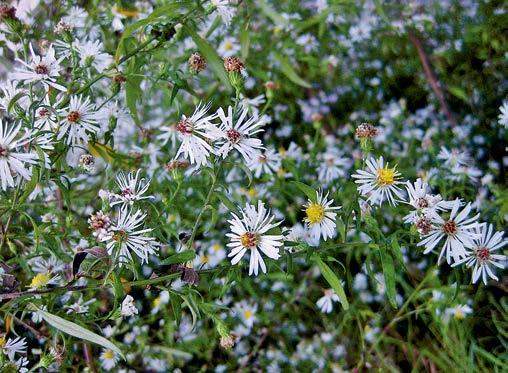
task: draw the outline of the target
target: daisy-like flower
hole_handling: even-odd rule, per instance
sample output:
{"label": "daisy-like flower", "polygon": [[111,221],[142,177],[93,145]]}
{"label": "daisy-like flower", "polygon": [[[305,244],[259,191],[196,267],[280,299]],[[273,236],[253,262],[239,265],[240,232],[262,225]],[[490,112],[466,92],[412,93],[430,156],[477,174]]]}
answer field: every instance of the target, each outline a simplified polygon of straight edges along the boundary
{"label": "daisy-like flower", "polygon": [[141,263],[148,263],[148,255],[156,255],[159,248],[159,243],[153,238],[145,235],[153,230],[149,228],[145,229],[139,229],[147,215],[139,210],[132,212],[129,207],[124,205],[120,210],[116,224],[111,226],[108,233],[103,239],[107,242],[106,246],[109,254],[111,255],[115,249],[119,249],[119,265],[121,266],[131,259],[132,261],[131,250],[141,259]]}
{"label": "daisy-like flower", "polygon": [[256,317],[255,317],[257,310],[257,304],[253,303],[248,303],[245,299],[235,304],[235,310],[239,316],[245,326],[250,329],[256,321]]}
{"label": "daisy-like flower", "polygon": [[263,131],[263,127],[266,123],[266,121],[255,116],[246,119],[249,110],[244,109],[240,112],[239,117],[235,120],[233,113],[233,108],[229,105],[227,116],[222,108],[218,109],[217,114],[221,121],[219,129],[220,135],[217,143],[219,147],[216,153],[224,158],[233,150],[237,150],[243,157],[247,161],[253,159],[263,147],[262,141],[251,136]]}
{"label": "daisy-like flower", "polygon": [[321,312],[326,313],[331,313],[333,309],[333,303],[336,302],[340,302],[339,298],[333,289],[325,289],[324,292],[324,296],[319,299],[316,303],[316,304],[321,311]]}
{"label": "daisy-like flower", "polygon": [[3,97],[0,98],[0,109],[7,110],[13,98],[19,95],[16,103],[21,107],[26,109],[29,103],[28,94],[27,89],[20,89],[16,87],[17,83],[12,80],[8,80],[0,83],[0,88],[3,93]]}
{"label": "daisy-like flower", "polygon": [[49,285],[53,285],[58,283],[60,279],[60,275],[53,276],[52,272],[49,271],[44,273],[39,273],[35,276],[32,279],[30,285],[27,286],[31,290],[39,290],[39,289],[47,287]]}
{"label": "daisy-like flower", "polygon": [[125,317],[129,317],[133,315],[138,314],[138,310],[135,305],[134,303],[134,299],[131,295],[127,295],[123,301],[122,303],[121,310],[121,315]]}
{"label": "daisy-like flower", "polygon": [[80,57],[80,65],[84,67],[92,65],[99,73],[101,73],[110,66],[114,59],[108,54],[103,52],[103,44],[97,40],[95,41],[75,42],[74,45],[78,52]]}
{"label": "daisy-like flower", "polygon": [[95,302],[96,300],[97,299],[93,298],[84,302],[83,295],[81,294],[78,300],[74,303],[70,305],[64,307],[67,309],[66,313],[69,314],[75,313],[78,314],[85,314],[89,312],[89,306]]}
{"label": "daisy-like flower", "polygon": [[185,159],[189,159],[191,163],[199,166],[203,166],[207,164],[209,155],[214,150],[210,144],[215,139],[216,135],[214,129],[215,126],[210,121],[216,118],[216,114],[206,115],[211,104],[203,105],[199,104],[190,117],[182,116],[182,120],[176,125],[176,129],[182,142],[175,157],[176,160],[182,153]]}
{"label": "daisy-like flower", "polygon": [[438,216],[438,212],[451,209],[453,207],[454,201],[443,201],[440,195],[434,195],[429,193],[430,188],[427,183],[423,182],[421,178],[418,178],[414,184],[409,181],[406,183],[406,187],[409,197],[409,203],[415,210],[404,217],[404,223],[414,223],[421,217],[429,218]]}
{"label": "daisy-like flower", "polygon": [[110,205],[113,206],[119,204],[128,205],[132,206],[134,202],[140,200],[153,198],[153,196],[142,196],[148,189],[150,185],[150,179],[146,180],[143,178],[139,179],[139,175],[142,170],[138,170],[135,174],[131,172],[127,175],[121,171],[117,177],[117,184],[120,189],[120,194],[110,194]]}
{"label": "daisy-like flower", "polygon": [[476,283],[481,277],[485,285],[487,285],[488,276],[498,282],[499,280],[492,270],[492,266],[497,267],[502,269],[507,258],[505,255],[495,254],[493,252],[508,244],[508,240],[503,240],[504,233],[500,231],[495,232],[493,225],[481,224],[475,229],[479,237],[474,240],[474,245],[472,248],[468,249],[466,257],[456,262],[452,266],[454,267],[465,263],[468,268],[474,266],[472,276],[472,282]]}
{"label": "daisy-like flower", "polygon": [[25,338],[17,337],[14,339],[9,338],[7,341],[0,339],[0,347],[3,353],[8,356],[9,360],[13,361],[15,354],[18,353],[22,354],[26,353],[27,347],[27,343]]}
{"label": "daisy-like flower", "polygon": [[453,203],[449,218],[445,221],[440,215],[431,218],[432,227],[429,231],[417,245],[425,247],[424,254],[429,254],[445,237],[445,241],[441,249],[438,261],[439,264],[444,255],[448,264],[451,264],[467,257],[467,253],[466,249],[474,247],[474,242],[479,236],[475,231],[479,225],[477,221],[479,214],[469,219],[468,216],[471,211],[471,203],[468,204],[459,212],[461,201],[457,198]]}
{"label": "daisy-like flower", "polygon": [[212,4],[216,7],[216,9],[224,23],[224,24],[229,25],[229,24],[231,20],[234,16],[235,12],[234,8],[230,5],[230,0],[211,0]]}
{"label": "daisy-like flower", "polygon": [[467,315],[471,314],[473,312],[472,308],[468,305],[457,305],[457,306],[446,308],[444,313],[445,317],[447,321],[452,315],[455,320],[461,320],[465,319]]}
{"label": "daisy-like flower", "polygon": [[328,200],[328,193],[323,197],[323,192],[316,192],[316,200],[312,201],[309,199],[307,204],[303,207],[306,215],[304,219],[307,225],[310,237],[312,242],[319,242],[321,235],[325,241],[329,238],[333,238],[335,235],[336,222],[335,224],[336,214],[334,211],[339,209],[342,207],[332,207],[334,200],[332,199]]}
{"label": "daisy-like flower", "polygon": [[278,226],[281,222],[273,223],[274,217],[265,207],[261,201],[258,201],[257,210],[256,206],[247,204],[241,211],[241,218],[232,212],[233,219],[228,220],[232,232],[225,235],[230,238],[230,242],[227,246],[233,250],[227,256],[232,257],[231,264],[236,265],[249,250],[250,256],[249,275],[257,275],[261,266],[262,273],[266,273],[266,266],[260,252],[270,258],[276,260],[280,258],[279,247],[283,246],[283,241],[284,237],[281,235],[269,235],[265,233],[271,229]]}
{"label": "daisy-like flower", "polygon": [[109,371],[113,369],[117,364],[119,360],[119,356],[113,351],[109,349],[103,349],[99,358],[101,363],[101,366],[104,370]]}
{"label": "daisy-like flower", "polygon": [[37,155],[26,152],[24,146],[32,141],[28,132],[16,139],[21,128],[21,125],[14,126],[9,129],[0,119],[0,181],[3,192],[9,187],[14,187],[16,183],[14,179],[17,175],[20,179],[29,180],[31,176],[31,165],[37,163]]}
{"label": "daisy-like flower", "polygon": [[256,178],[259,178],[262,174],[266,174],[271,175],[277,172],[281,167],[281,156],[273,148],[269,148],[262,153],[260,152],[252,159],[248,160],[247,167],[252,170]]}
{"label": "daisy-like flower", "polygon": [[329,183],[341,177],[346,176],[346,171],[349,167],[350,161],[346,158],[342,157],[340,153],[336,149],[331,149],[319,157],[323,160],[322,161],[317,169],[318,173],[318,179],[326,183]]}
{"label": "daisy-like flower", "polygon": [[437,158],[443,160],[444,164],[452,168],[458,165],[468,167],[472,165],[473,161],[470,155],[467,151],[461,151],[457,149],[448,150],[446,147],[442,146],[438,155]]}
{"label": "daisy-like flower", "polygon": [[29,64],[19,59],[16,60],[25,66],[24,67],[15,69],[15,71],[11,76],[12,79],[17,80],[24,81],[25,85],[27,83],[41,82],[46,90],[50,86],[61,91],[66,91],[66,88],[56,82],[57,77],[59,77],[61,68],[60,63],[64,57],[57,60],[55,57],[55,51],[52,45],[49,47],[45,56],[43,57],[36,55],[31,44],[29,46],[31,54],[31,60]]}
{"label": "daisy-like flower", "polygon": [[59,110],[59,114],[63,117],[57,136],[57,141],[65,137],[66,137],[65,143],[73,146],[78,144],[87,143],[89,140],[89,134],[96,134],[99,128],[96,118],[95,106],[90,101],[88,97],[83,99],[81,96],[72,96],[70,99],[69,107]]}
{"label": "daisy-like flower", "polygon": [[502,105],[499,107],[500,113],[498,117],[498,120],[500,124],[507,128],[508,128],[508,100],[506,101],[504,101]]}
{"label": "daisy-like flower", "polygon": [[397,201],[394,197],[401,199],[403,198],[402,191],[397,185],[402,183],[400,180],[400,174],[396,169],[396,167],[390,168],[389,165],[384,163],[383,156],[378,159],[371,157],[366,160],[367,170],[357,170],[357,173],[351,176],[356,179],[355,183],[359,184],[358,189],[362,196],[368,197],[367,202],[380,205],[385,199],[392,205],[397,205]]}

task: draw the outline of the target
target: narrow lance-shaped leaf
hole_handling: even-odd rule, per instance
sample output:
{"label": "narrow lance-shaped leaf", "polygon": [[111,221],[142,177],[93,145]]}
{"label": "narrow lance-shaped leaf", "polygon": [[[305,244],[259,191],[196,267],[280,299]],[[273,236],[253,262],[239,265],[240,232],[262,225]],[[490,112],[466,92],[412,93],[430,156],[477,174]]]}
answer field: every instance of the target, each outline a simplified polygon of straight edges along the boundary
{"label": "narrow lance-shaped leaf", "polygon": [[310,84],[299,76],[288,59],[280,53],[275,52],[274,55],[276,59],[280,63],[282,72],[286,77],[294,83],[303,87],[307,88],[311,88]]}
{"label": "narrow lance-shaped leaf", "polygon": [[74,323],[55,315],[41,309],[37,308],[37,311],[44,320],[49,324],[55,328],[67,334],[76,338],[88,341],[92,343],[97,344],[105,348],[113,351],[125,360],[125,357],[120,349],[114,344],[105,338],[90,331]]}
{"label": "narrow lance-shaped leaf", "polygon": [[298,189],[306,195],[311,201],[315,202],[317,198],[317,192],[311,187],[301,182],[295,181],[291,181],[291,184],[295,185]]}
{"label": "narrow lance-shaped leaf", "polygon": [[316,263],[319,267],[322,275],[327,281],[338,296],[342,305],[345,311],[349,309],[349,303],[343,288],[338,278],[329,266],[314,252],[312,258]]}
{"label": "narrow lance-shaped leaf", "polygon": [[393,259],[391,255],[386,246],[379,246],[379,250],[381,258],[382,265],[385,282],[386,287],[386,291],[388,299],[393,308],[397,308],[396,298],[395,279],[395,269]]}

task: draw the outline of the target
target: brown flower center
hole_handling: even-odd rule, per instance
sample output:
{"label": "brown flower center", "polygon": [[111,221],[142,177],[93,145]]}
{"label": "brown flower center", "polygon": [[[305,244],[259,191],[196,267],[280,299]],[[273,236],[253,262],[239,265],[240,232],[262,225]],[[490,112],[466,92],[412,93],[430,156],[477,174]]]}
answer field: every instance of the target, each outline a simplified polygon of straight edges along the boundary
{"label": "brown flower center", "polygon": [[236,143],[241,139],[241,135],[237,130],[233,129],[229,129],[226,133],[228,138],[231,143]]}
{"label": "brown flower center", "polygon": [[68,121],[74,123],[78,122],[80,118],[80,116],[79,112],[75,111],[72,111],[68,114],[67,119]]}
{"label": "brown flower center", "polygon": [[476,256],[478,260],[482,262],[489,261],[491,258],[490,250],[488,248],[484,247],[478,247],[475,251]]}
{"label": "brown flower center", "polygon": [[128,237],[127,232],[126,232],[123,230],[119,230],[112,237],[114,241],[121,242],[125,242]]}
{"label": "brown flower center", "polygon": [[424,198],[419,198],[417,201],[417,206],[420,208],[425,208],[429,207],[429,205],[428,201]]}
{"label": "brown flower center", "polygon": [[423,234],[424,235],[428,234],[431,230],[432,229],[432,225],[430,220],[426,218],[421,218],[423,219],[418,220],[415,225],[419,233]]}
{"label": "brown flower center", "polygon": [[181,133],[184,134],[191,134],[193,130],[192,125],[189,120],[186,119],[181,121],[176,125],[176,130]]}
{"label": "brown flower center", "polygon": [[35,66],[34,71],[38,74],[43,75],[47,75],[49,71],[48,67],[46,65],[42,64],[39,64]]}
{"label": "brown flower center", "polygon": [[240,238],[241,244],[245,247],[250,249],[251,248],[255,247],[258,241],[258,239],[257,235],[251,232],[245,232]]}
{"label": "brown flower center", "polygon": [[458,230],[458,226],[457,225],[454,221],[450,220],[446,222],[442,227],[443,232],[447,234],[448,235],[454,235],[456,234]]}
{"label": "brown flower center", "polygon": [[9,149],[6,146],[0,145],[0,157],[7,157],[9,153]]}

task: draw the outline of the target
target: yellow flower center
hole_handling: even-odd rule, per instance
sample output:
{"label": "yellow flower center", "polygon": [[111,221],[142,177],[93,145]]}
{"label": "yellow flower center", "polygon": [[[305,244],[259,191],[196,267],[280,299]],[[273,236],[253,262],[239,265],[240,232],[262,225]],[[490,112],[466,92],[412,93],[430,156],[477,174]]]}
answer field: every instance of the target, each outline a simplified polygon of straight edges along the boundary
{"label": "yellow flower center", "polygon": [[391,185],[394,184],[395,180],[395,170],[387,167],[378,170],[377,181],[378,185],[383,186]]}
{"label": "yellow flower center", "polygon": [[105,350],[103,357],[108,360],[112,360],[114,358],[114,354],[112,350],[107,350],[106,352]]}
{"label": "yellow flower center", "polygon": [[231,41],[226,41],[224,44],[224,50],[226,50],[227,51],[232,49],[233,47],[233,45]]}
{"label": "yellow flower center", "polygon": [[50,278],[49,273],[38,273],[32,280],[29,286],[30,288],[35,289],[39,289],[46,286],[50,280]]}
{"label": "yellow flower center", "polygon": [[257,190],[253,187],[249,189],[248,188],[247,194],[252,198],[256,197],[257,193]]}
{"label": "yellow flower center", "polygon": [[160,297],[158,297],[154,299],[153,304],[154,307],[159,307],[161,303],[161,301]]}
{"label": "yellow flower center", "polygon": [[456,309],[454,312],[454,318],[457,320],[461,320],[465,319],[465,315],[463,311],[460,309]]}
{"label": "yellow flower center", "polygon": [[243,314],[245,319],[249,319],[253,316],[253,312],[250,310],[245,310]]}
{"label": "yellow flower center", "polygon": [[254,233],[250,232],[245,232],[240,238],[241,244],[246,248],[251,248],[257,245],[258,238]]}
{"label": "yellow flower center", "polygon": [[320,223],[324,218],[325,214],[325,211],[323,206],[317,203],[311,202],[305,211],[307,216],[307,220],[312,224]]}
{"label": "yellow flower center", "polygon": [[201,263],[203,264],[207,264],[209,261],[209,259],[207,255],[203,255],[201,258]]}
{"label": "yellow flower center", "polygon": [[212,250],[215,252],[218,252],[221,248],[221,246],[217,243],[212,246]]}
{"label": "yellow flower center", "polygon": [[5,335],[1,337],[0,338],[0,348],[1,348],[5,345],[6,341],[6,339]]}

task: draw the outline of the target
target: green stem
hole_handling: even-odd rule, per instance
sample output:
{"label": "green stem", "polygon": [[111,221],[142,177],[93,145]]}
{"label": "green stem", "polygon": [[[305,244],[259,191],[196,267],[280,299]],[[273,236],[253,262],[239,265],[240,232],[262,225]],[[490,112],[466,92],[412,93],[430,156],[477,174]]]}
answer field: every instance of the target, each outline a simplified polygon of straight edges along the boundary
{"label": "green stem", "polygon": [[188,241],[187,246],[192,249],[192,244],[194,240],[201,221],[203,215],[212,197],[222,165],[222,158],[218,163],[218,164],[213,175],[213,180],[203,205],[197,217],[194,225],[192,231],[191,235]]}

